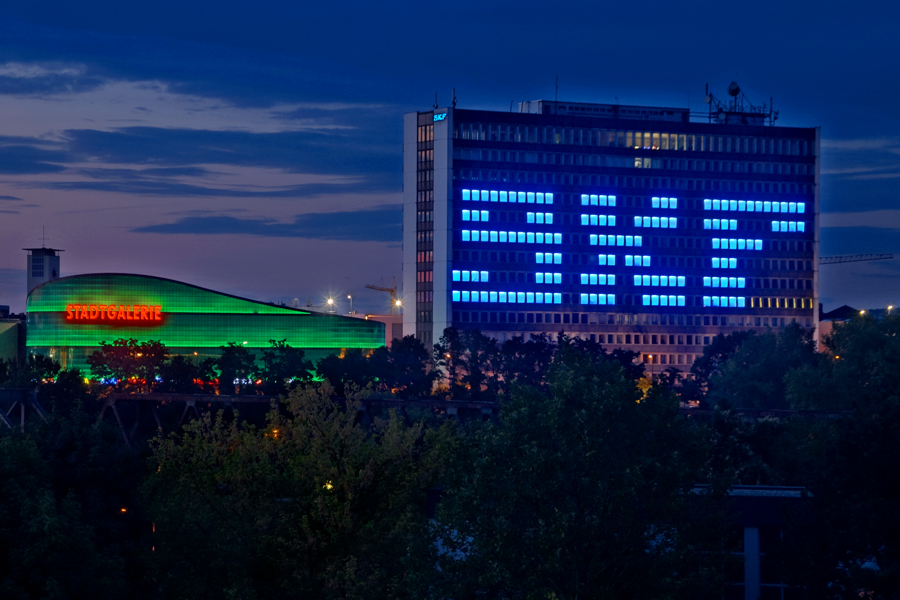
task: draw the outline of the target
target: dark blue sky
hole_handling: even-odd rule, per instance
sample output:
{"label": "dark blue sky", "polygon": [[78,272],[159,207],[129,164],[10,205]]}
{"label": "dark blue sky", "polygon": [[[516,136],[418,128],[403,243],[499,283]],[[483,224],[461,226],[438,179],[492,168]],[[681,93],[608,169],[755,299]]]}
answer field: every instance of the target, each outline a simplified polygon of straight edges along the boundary
{"label": "dark blue sky", "polygon": [[[321,301],[328,295],[354,295],[355,310],[383,311],[388,296],[362,287],[400,273],[401,116],[404,112],[430,108],[436,90],[445,105],[455,86],[461,107],[509,110],[510,102],[552,97],[557,73],[563,100],[687,106],[700,112],[705,82],[721,95],[734,78],[757,104],[774,97],[780,125],[822,126],[822,255],[900,251],[900,116],[897,111],[900,7],[897,3],[778,2],[742,3],[457,2],[452,4],[395,3],[186,2],[139,4],[116,2],[41,2],[5,7],[0,26],[0,303],[24,308],[24,253],[19,249],[40,243],[41,228],[46,226],[49,245],[63,248],[63,274],[110,271],[155,274],[265,300]],[[821,291],[826,307],[900,305],[900,260],[824,266]]]}

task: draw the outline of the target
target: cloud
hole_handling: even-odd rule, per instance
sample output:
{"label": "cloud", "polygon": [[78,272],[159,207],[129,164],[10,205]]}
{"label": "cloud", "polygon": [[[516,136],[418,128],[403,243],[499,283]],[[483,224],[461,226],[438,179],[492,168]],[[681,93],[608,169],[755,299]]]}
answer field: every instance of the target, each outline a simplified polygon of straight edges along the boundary
{"label": "cloud", "polygon": [[0,195],[0,201],[24,201],[23,199],[15,196]]}
{"label": "cloud", "polygon": [[61,172],[66,168],[61,163],[66,161],[68,157],[66,153],[54,150],[47,150],[33,146],[19,145],[3,145],[0,139],[0,174],[37,174]]}
{"label": "cloud", "polygon": [[0,66],[0,94],[36,96],[44,96],[68,93],[77,93],[87,91],[101,86],[104,82],[103,78],[87,75],[84,65],[76,66],[46,65],[31,63],[8,62]]}
{"label": "cloud", "polygon": [[821,147],[828,150],[845,151],[887,150],[900,145],[900,139],[896,138],[876,137],[874,138],[848,139],[839,140],[837,139],[825,139],[821,140]]}
{"label": "cloud", "polygon": [[281,223],[271,219],[242,219],[230,216],[187,216],[173,223],[146,226],[133,229],[134,233],[150,233],[203,235],[236,234],[269,237],[288,237],[314,239],[386,242],[398,242],[402,237],[401,210],[399,205],[386,205],[374,209],[350,212],[310,213],[296,216],[292,223]]}

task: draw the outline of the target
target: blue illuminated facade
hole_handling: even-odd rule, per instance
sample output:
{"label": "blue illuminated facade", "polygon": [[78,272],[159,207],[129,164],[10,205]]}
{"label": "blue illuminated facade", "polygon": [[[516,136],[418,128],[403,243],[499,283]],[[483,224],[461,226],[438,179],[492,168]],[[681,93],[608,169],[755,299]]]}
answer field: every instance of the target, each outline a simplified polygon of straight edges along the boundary
{"label": "blue illuminated facade", "polygon": [[561,332],[640,352],[648,364],[687,368],[714,334],[749,328],[781,327],[793,321],[812,328],[817,315],[818,199],[818,134],[817,129],[691,122],[687,110],[544,102],[521,104],[519,114],[450,108],[406,115],[404,169],[404,334],[416,334],[426,345],[437,341],[445,327],[476,328],[501,341],[515,335]]}

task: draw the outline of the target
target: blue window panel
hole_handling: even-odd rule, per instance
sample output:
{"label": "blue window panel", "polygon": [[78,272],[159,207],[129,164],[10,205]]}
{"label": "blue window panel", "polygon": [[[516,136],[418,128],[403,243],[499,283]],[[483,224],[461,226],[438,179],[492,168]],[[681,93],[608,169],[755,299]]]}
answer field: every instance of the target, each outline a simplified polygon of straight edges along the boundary
{"label": "blue window panel", "polygon": [[651,298],[651,305],[654,306],[658,306],[659,304],[659,296],[657,295],[652,295]]}
{"label": "blue window panel", "polygon": [[798,222],[797,224],[797,228],[799,232],[805,232],[805,223],[803,222]]}
{"label": "blue window panel", "polygon": [[720,259],[716,257],[714,257],[710,260],[712,260],[712,268],[719,268],[719,265]]}
{"label": "blue window panel", "polygon": [[497,191],[491,191],[490,194],[490,201],[493,202],[497,202],[499,198],[499,196]]}
{"label": "blue window panel", "polygon": [[678,278],[675,276],[669,276],[668,278],[669,282],[669,286],[674,287],[678,285],[678,281],[677,283]]}
{"label": "blue window panel", "polygon": [[516,293],[514,292],[508,292],[507,297],[508,304],[509,303],[517,303]]}
{"label": "blue window panel", "polygon": [[526,195],[525,192],[518,192],[517,195],[517,199],[518,203],[525,203],[526,199]]}
{"label": "blue window panel", "polygon": [[508,239],[507,232],[503,231],[499,232],[499,242],[503,243],[507,243]]}
{"label": "blue window panel", "polygon": [[517,295],[517,302],[520,303],[525,303],[525,299],[526,297],[525,292],[517,292],[516,297]]}
{"label": "blue window panel", "polygon": [[470,300],[470,292],[468,291],[462,291],[462,301],[465,302],[469,302]]}
{"label": "blue window panel", "polygon": [[491,231],[490,234],[490,241],[493,242],[498,242],[498,232],[496,231]]}
{"label": "blue window panel", "polygon": [[737,220],[731,220],[729,221],[730,229],[733,230],[737,230]]}
{"label": "blue window panel", "polygon": [[652,217],[651,219],[652,227],[655,228],[659,228],[660,226],[660,221],[659,217]]}
{"label": "blue window panel", "polygon": [[669,219],[669,227],[672,228],[677,228],[677,218],[673,217],[672,217],[670,218]]}
{"label": "blue window panel", "polygon": [[499,292],[499,302],[502,303],[506,303],[507,301],[507,293],[505,292]]}
{"label": "blue window panel", "polygon": [[471,236],[469,230],[462,230],[462,241],[470,241]]}
{"label": "blue window panel", "polygon": [[544,264],[544,253],[536,253],[536,263],[539,264]]}
{"label": "blue window panel", "polygon": [[535,239],[534,232],[528,232],[527,231],[526,236],[527,243],[534,243]]}
{"label": "blue window panel", "polygon": [[651,276],[647,275],[643,275],[642,277],[643,285],[646,286],[650,286],[651,284]]}
{"label": "blue window panel", "polygon": [[531,192],[527,192],[527,203],[535,203],[535,193]]}
{"label": "blue window panel", "polygon": [[475,242],[481,241],[480,232],[481,231],[476,230],[472,230],[471,235],[472,233],[472,241]]}
{"label": "blue window panel", "polygon": [[720,278],[718,277],[712,277],[711,280],[711,287],[717,288],[720,287]]}
{"label": "blue window panel", "polygon": [[499,200],[502,204],[503,203],[507,202],[508,200],[507,192],[503,191],[502,191],[500,192],[499,193]]}
{"label": "blue window panel", "polygon": [[646,267],[650,267],[651,265],[650,256],[643,256],[642,259],[640,266]]}
{"label": "blue window panel", "polygon": [[517,242],[520,243],[525,243],[526,241],[526,237],[525,232],[517,232]]}
{"label": "blue window panel", "polygon": [[736,297],[729,297],[728,306],[731,307],[737,307],[737,301]]}
{"label": "blue window panel", "polygon": [[616,256],[614,255],[607,255],[607,264],[613,266],[616,264]]}
{"label": "blue window panel", "polygon": [[561,264],[561,253],[554,253],[553,258],[554,256],[554,264]]}
{"label": "blue window panel", "polygon": [[598,281],[597,280],[597,275],[595,274],[591,274],[588,276],[589,280],[588,283],[592,285],[597,285]]}
{"label": "blue window panel", "polygon": [[546,224],[553,224],[553,214],[551,213],[545,213],[544,215],[544,219]]}
{"label": "blue window panel", "polygon": [[553,293],[553,303],[556,304],[561,304],[562,302],[561,293]]}
{"label": "blue window panel", "polygon": [[553,264],[554,260],[554,258],[552,253],[544,253],[544,259],[546,264]]}
{"label": "blue window panel", "polygon": [[733,269],[737,268],[737,259],[735,258],[730,258],[729,261],[729,268]]}
{"label": "blue window panel", "polygon": [[788,212],[788,206],[789,206],[787,202],[781,202],[781,212],[785,213]]}
{"label": "blue window panel", "polygon": [[453,270],[452,273],[452,281],[456,282],[460,281],[460,271],[458,270]]}
{"label": "blue window panel", "polygon": [[737,287],[737,278],[731,276],[728,280],[728,287],[735,288]]}
{"label": "blue window panel", "polygon": [[680,287],[685,287],[686,282],[686,278],[683,276],[677,276],[677,286]]}
{"label": "blue window panel", "polygon": [[607,278],[608,285],[615,285],[615,274],[610,274],[606,276]]}
{"label": "blue window panel", "polygon": [[703,203],[704,205],[704,209],[707,210],[711,210],[712,206],[712,200],[710,199],[704,199]]}
{"label": "blue window panel", "polygon": [[706,307],[707,307],[711,306],[711,297],[707,296],[704,296],[703,299],[703,306]]}
{"label": "blue window panel", "polygon": [[489,280],[488,272],[486,271],[481,271],[481,281],[484,282],[488,282]]}
{"label": "blue window panel", "polygon": [[755,205],[754,201],[747,201],[746,204],[746,210],[749,212],[754,212],[755,210]]}
{"label": "blue window panel", "polygon": [[660,305],[663,306],[668,306],[668,296],[664,295],[663,295],[661,296],[660,297]]}
{"label": "blue window panel", "polygon": [[745,297],[738,297],[737,300],[737,305],[740,309],[745,307]]}
{"label": "blue window panel", "polygon": [[462,200],[470,200],[471,198],[471,194],[470,190],[464,189],[462,191]]}
{"label": "blue window panel", "polygon": [[562,244],[562,234],[557,233],[553,235],[555,244]]}
{"label": "blue window panel", "polygon": [[642,298],[642,305],[647,306],[649,306],[651,302],[651,299],[649,295],[643,295]]}
{"label": "blue window panel", "polygon": [[788,231],[788,223],[785,221],[781,221],[780,224],[780,228],[782,232],[784,232]]}
{"label": "blue window panel", "polygon": [[745,288],[745,284],[746,280],[745,278],[738,278],[737,280],[738,288]]}
{"label": "blue window panel", "polygon": [[612,195],[608,196],[601,196],[601,199],[606,199],[607,201],[607,205],[610,206],[616,206],[616,196]]}
{"label": "blue window panel", "polygon": [[746,201],[740,200],[742,201],[738,201],[738,211],[742,212],[746,211]]}
{"label": "blue window panel", "polygon": [[607,294],[606,296],[608,305],[614,305],[615,303],[615,294]]}
{"label": "blue window panel", "polygon": [[731,250],[737,249],[737,240],[735,239],[730,239],[728,245],[728,249],[733,249]]}
{"label": "blue window panel", "polygon": [[545,193],[545,203],[548,204],[553,204],[553,194],[551,193]]}
{"label": "blue window panel", "polygon": [[581,274],[580,279],[582,285],[588,285],[589,283],[589,275],[587,274]]}
{"label": "blue window panel", "polygon": [[481,233],[481,241],[486,242],[490,241],[489,240],[489,232],[487,231],[482,230]]}
{"label": "blue window panel", "polygon": [[642,284],[642,276],[638,275],[634,275],[633,277],[633,281],[635,286],[641,286]]}
{"label": "blue window panel", "polygon": [[719,210],[721,209],[721,205],[720,200],[716,199],[715,199],[713,200],[712,201],[712,206],[713,210]]}
{"label": "blue window panel", "polygon": [[761,240],[754,240],[754,244],[755,250],[762,250],[763,248],[763,241]]}
{"label": "blue window panel", "polygon": [[598,264],[601,265],[606,265],[607,263],[607,255],[606,255],[600,254],[602,255],[598,255]]}
{"label": "blue window panel", "polygon": [[654,286],[660,286],[659,277],[660,276],[654,275],[652,276],[651,277],[651,285]]}
{"label": "blue window panel", "polygon": [[489,197],[489,192],[485,190],[481,190],[481,201],[486,202],[488,201]]}
{"label": "blue window panel", "polygon": [[589,225],[589,215],[583,214],[581,216],[581,225],[585,226]]}
{"label": "blue window panel", "polygon": [[527,223],[534,223],[535,221],[535,213],[529,212],[527,214]]}
{"label": "blue window panel", "polygon": [[772,212],[772,206],[771,208],[772,203],[768,201],[764,201],[766,202],[763,202],[763,212]]}
{"label": "blue window panel", "polygon": [[561,284],[561,277],[562,277],[561,273],[554,273],[553,276],[553,283],[556,284]]}
{"label": "blue window panel", "polygon": [[535,302],[541,305],[544,301],[544,294],[541,292],[539,292],[535,294]]}
{"label": "blue window panel", "polygon": [[676,306],[676,301],[677,303],[676,297],[675,295],[671,295],[667,298],[669,298],[669,306]]}
{"label": "blue window panel", "polygon": [[584,293],[586,294],[580,294],[580,303],[584,305],[589,303],[589,298],[588,294]]}
{"label": "blue window panel", "polygon": [[471,197],[472,201],[479,201],[480,199],[480,192],[477,190],[472,190]]}
{"label": "blue window panel", "polygon": [[685,296],[677,296],[677,306],[681,307],[685,306]]}
{"label": "blue window panel", "polygon": [[460,291],[456,290],[452,290],[452,301],[457,302],[461,301],[461,296]]}
{"label": "blue window panel", "polygon": [[642,246],[642,236],[635,236],[634,239],[634,245],[639,247]]}
{"label": "blue window panel", "polygon": [[755,201],[755,212],[764,212],[763,208],[765,204],[761,201]]}
{"label": "blue window panel", "polygon": [[[616,241],[616,245],[621,246],[625,244],[625,236],[615,236]],[[632,236],[628,236],[630,242]],[[608,236],[611,238],[614,236]],[[632,244],[628,244],[629,246]]]}
{"label": "blue window panel", "polygon": [[590,218],[590,225],[595,226],[599,225],[598,224],[598,220],[597,215],[591,215]]}
{"label": "blue window panel", "polygon": [[742,239],[738,239],[740,240],[737,240],[737,249],[741,250],[745,250],[746,248],[746,240]]}
{"label": "blue window panel", "polygon": [[498,300],[497,292],[489,292],[489,302],[494,303],[496,303]]}
{"label": "blue window panel", "polygon": [[[544,233],[540,232],[536,232],[536,243],[542,244],[545,243],[545,238]],[[547,243],[552,243],[551,234],[547,234]]]}
{"label": "blue window panel", "polygon": [[[648,217],[643,217],[643,226],[646,227],[650,227],[654,226],[658,227],[658,217],[654,218]],[[651,224],[655,221],[656,225]]]}
{"label": "blue window panel", "polygon": [[632,255],[625,255],[625,266],[634,266],[634,258],[636,258]]}
{"label": "blue window panel", "polygon": [[544,204],[545,202],[545,198],[543,193],[537,193],[536,196],[536,202],[539,204]]}
{"label": "blue window panel", "polygon": [[588,205],[589,203],[589,196],[584,194],[580,195],[581,201],[581,205]]}
{"label": "blue window panel", "polygon": [[660,198],[658,197],[652,197],[651,200],[651,204],[652,208],[660,208]]}
{"label": "blue window panel", "polygon": [[792,232],[796,232],[797,227],[797,223],[795,222],[790,222],[789,225],[789,231]]}
{"label": "blue window panel", "polygon": [[639,216],[635,216],[634,219],[634,226],[637,227],[641,227],[643,219]]}
{"label": "blue window panel", "polygon": [[[471,211],[467,210],[463,210],[462,213],[462,220],[465,221],[470,221],[471,219],[470,215]],[[476,214],[478,214],[478,211],[475,211]]]}
{"label": "blue window panel", "polygon": [[805,213],[805,202],[801,202],[797,203],[797,212],[800,213]]}
{"label": "blue window panel", "polygon": [[677,198],[670,198],[669,200],[671,209],[677,209],[677,202],[678,202]]}
{"label": "blue window panel", "polygon": [[597,294],[589,294],[589,303],[593,305],[597,305]]}
{"label": "blue window panel", "polygon": [[[590,245],[597,245],[598,243],[598,236],[595,234],[591,234],[589,237],[590,241]],[[599,236],[603,239],[604,243],[603,245],[605,245],[605,236]]]}
{"label": "blue window panel", "polygon": [[598,220],[600,226],[616,226],[616,217],[613,215],[608,216],[604,215],[600,215]]}
{"label": "blue window panel", "polygon": [[797,211],[797,207],[796,202],[790,202],[788,205],[788,212],[792,213],[796,213]]}
{"label": "blue window panel", "polygon": [[480,281],[479,272],[480,271],[471,271],[471,281],[474,282],[478,282]]}
{"label": "blue window panel", "polygon": [[738,209],[738,204],[736,200],[730,200],[729,203],[729,210],[733,211],[737,211]]}
{"label": "blue window panel", "polygon": [[777,212],[781,212],[779,202],[773,202],[772,205],[772,212],[779,213]]}
{"label": "blue window panel", "polygon": [[709,219],[704,219],[703,221],[703,225],[704,229],[708,230],[712,228],[712,221]]}
{"label": "blue window panel", "polygon": [[772,221],[771,224],[771,228],[773,232],[778,232],[779,230],[779,222],[777,221]]}
{"label": "blue window panel", "polygon": [[715,307],[719,307],[720,305],[720,297],[716,296],[713,296],[712,299],[712,305]]}
{"label": "blue window panel", "polygon": [[713,230],[719,230],[720,228],[720,220],[718,219],[713,219],[712,222],[712,226]]}
{"label": "blue window panel", "polygon": [[606,305],[607,303],[605,294],[598,294],[598,304],[602,305]]}
{"label": "blue window panel", "polygon": [[462,271],[462,281],[467,282],[471,281],[470,272],[471,271]]}

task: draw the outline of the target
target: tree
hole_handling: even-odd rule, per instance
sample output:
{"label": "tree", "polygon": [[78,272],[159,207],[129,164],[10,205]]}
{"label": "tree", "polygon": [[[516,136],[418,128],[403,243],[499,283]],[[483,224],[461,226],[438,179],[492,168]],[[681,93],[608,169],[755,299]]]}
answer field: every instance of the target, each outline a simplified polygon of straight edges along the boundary
{"label": "tree", "polygon": [[431,358],[427,349],[415,336],[410,335],[399,339],[394,339],[390,348],[384,347],[376,349],[372,358],[376,365],[376,372],[384,381],[387,388],[395,391],[400,398],[416,398],[429,396],[435,381],[439,375],[431,366]]}
{"label": "tree", "polygon": [[434,357],[435,365],[447,374],[449,396],[453,399],[471,398],[478,400],[495,400],[499,389],[499,375],[501,370],[500,353],[495,340],[484,335],[479,330],[458,330],[454,328],[448,328],[444,332],[439,342],[434,348]]}
{"label": "tree", "polygon": [[547,369],[552,361],[555,350],[552,340],[549,335],[543,333],[538,335],[532,334],[527,342],[523,336],[515,336],[504,342],[501,347],[501,389],[505,397],[509,396],[513,384],[525,385],[535,387],[543,386]]}
{"label": "tree", "polygon": [[311,362],[305,359],[305,354],[302,349],[294,348],[287,344],[285,340],[270,340],[270,347],[262,351],[262,361],[255,372],[256,378],[262,381],[263,395],[278,395],[287,394],[297,383],[308,382],[311,378],[314,368]]}
{"label": "tree", "polygon": [[29,354],[24,364],[19,364],[14,360],[0,361],[0,382],[4,387],[19,388],[34,388],[40,386],[43,382],[54,379],[60,371],[60,364],[51,358],[41,354]]}
{"label": "tree", "polygon": [[170,358],[162,367],[160,371],[160,382],[157,390],[164,393],[183,393],[192,394],[212,391],[212,382],[215,378],[215,360],[208,358],[196,363],[192,358],[177,355]]}
{"label": "tree", "polygon": [[373,358],[367,357],[358,352],[347,352],[344,357],[334,354],[321,358],[316,367],[317,374],[331,384],[336,395],[342,397],[347,394],[346,385],[349,384],[361,388],[368,385],[384,375],[387,365],[373,365]]}
{"label": "tree", "polygon": [[711,376],[718,371],[721,364],[735,353],[737,349],[747,338],[756,332],[750,331],[739,331],[726,335],[720,333],[713,338],[710,344],[704,347],[703,354],[695,360],[691,368],[691,372],[698,384],[705,389]]}
{"label": "tree", "polygon": [[[219,392],[225,395],[233,395],[245,390],[251,386],[250,382],[254,372],[255,364],[253,355],[242,345],[230,341],[226,346],[220,347],[220,355],[214,364],[219,372]],[[240,382],[249,382],[246,385]]]}
{"label": "tree", "polygon": [[102,381],[112,382],[121,389],[134,388],[141,392],[147,392],[154,388],[162,367],[168,356],[168,351],[160,341],[139,342],[135,339],[116,339],[112,343],[100,342],[101,349],[92,353],[87,359],[94,376]]}
{"label": "tree", "polygon": [[406,559],[412,546],[428,542],[425,534],[425,493],[441,473],[446,447],[456,443],[452,424],[429,432],[420,425],[407,426],[395,413],[366,429],[357,420],[358,404],[333,401],[327,390],[312,386],[293,390],[286,404],[286,416],[273,411],[264,430],[208,416],[187,426],[183,437],[160,440],[154,450],[155,471],[147,485],[156,531],[157,562],[151,584],[159,598],[283,597],[319,599],[405,598],[410,597]]}
{"label": "tree", "polygon": [[645,397],[616,361],[603,354],[587,352],[563,336],[547,378],[547,390],[518,386],[504,405],[498,425],[484,425],[454,468],[433,534],[439,540],[437,550],[425,559],[439,566],[424,576],[434,581],[435,597],[557,598],[561,599],[692,597],[716,588],[714,569],[701,570],[701,551],[716,548],[703,545],[715,519],[703,514],[706,498],[691,491],[704,454],[700,439],[677,419],[677,401],[660,386]]}

